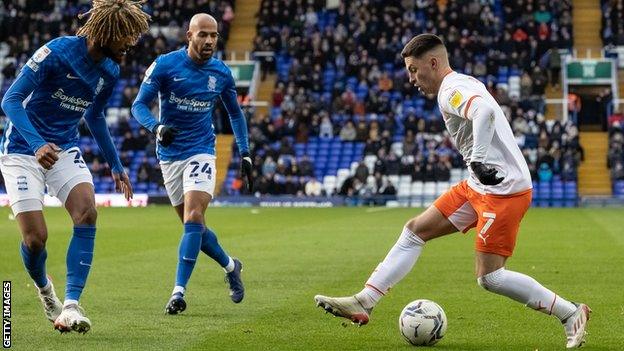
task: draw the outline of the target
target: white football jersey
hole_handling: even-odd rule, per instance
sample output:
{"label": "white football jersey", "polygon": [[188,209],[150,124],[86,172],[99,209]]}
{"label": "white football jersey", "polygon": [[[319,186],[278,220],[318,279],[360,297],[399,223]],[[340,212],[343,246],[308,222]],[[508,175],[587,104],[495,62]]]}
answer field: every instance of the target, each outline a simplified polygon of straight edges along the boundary
{"label": "white football jersey", "polygon": [[[509,195],[532,188],[531,176],[526,162],[517,144],[511,128],[501,108],[482,83],[475,78],[452,71],[444,77],[438,93],[438,103],[447,128],[464,160],[468,166],[469,174],[468,185],[477,192],[485,194]],[[495,168],[498,172],[497,176],[505,178],[498,185],[488,186],[481,184],[470,168],[470,163],[473,145],[473,126],[471,112],[471,104],[475,98],[482,99],[481,103],[486,102],[495,112],[494,120],[495,131],[484,162],[487,166]]]}

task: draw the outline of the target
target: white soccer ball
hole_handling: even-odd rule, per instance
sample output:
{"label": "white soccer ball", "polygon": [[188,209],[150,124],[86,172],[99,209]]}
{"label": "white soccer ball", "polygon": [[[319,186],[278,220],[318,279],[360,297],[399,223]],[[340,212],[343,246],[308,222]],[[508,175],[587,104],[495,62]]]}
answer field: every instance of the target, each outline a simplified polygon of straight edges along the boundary
{"label": "white soccer ball", "polygon": [[420,299],[411,302],[405,306],[400,315],[399,320],[399,328],[402,335],[407,341],[413,345],[422,346],[428,346],[433,345],[439,341],[445,334],[447,327],[447,318],[442,308],[436,303],[432,301],[424,299]]}

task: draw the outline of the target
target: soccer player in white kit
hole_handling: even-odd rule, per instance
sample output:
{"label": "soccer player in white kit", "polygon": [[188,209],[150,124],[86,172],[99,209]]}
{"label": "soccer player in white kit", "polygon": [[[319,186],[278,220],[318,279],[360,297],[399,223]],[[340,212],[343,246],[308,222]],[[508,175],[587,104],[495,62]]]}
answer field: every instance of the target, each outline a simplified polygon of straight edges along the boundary
{"label": "soccer player in white kit", "polygon": [[439,198],[426,211],[407,222],[395,244],[367,281],[363,290],[353,296],[336,298],[320,295],[314,296],[317,305],[337,316],[343,317],[359,324],[367,324],[373,308],[390,289],[411,271],[426,242],[432,239],[460,231],[464,233],[475,226],[476,272],[478,284],[488,291],[508,297],[538,311],[556,316],[563,323],[567,339],[566,348],[580,347],[584,342],[585,330],[591,309],[586,305],[569,302],[527,275],[505,269],[505,261],[512,255],[520,223],[531,203],[532,183],[527,164],[515,140],[510,126],[502,110],[483,84],[472,77],[454,72],[449,65],[446,48],[440,38],[432,34],[422,34],[413,38],[401,52],[410,80],[423,94],[437,94],[439,106],[447,128],[468,166],[470,178],[455,185]]}

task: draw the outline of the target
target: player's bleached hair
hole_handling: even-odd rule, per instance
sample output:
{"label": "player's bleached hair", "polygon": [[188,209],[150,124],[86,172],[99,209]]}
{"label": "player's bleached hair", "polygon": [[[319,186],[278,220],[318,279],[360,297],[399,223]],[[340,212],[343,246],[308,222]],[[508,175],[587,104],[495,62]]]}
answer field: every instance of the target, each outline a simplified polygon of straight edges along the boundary
{"label": "player's bleached hair", "polygon": [[135,1],[129,0],[93,0],[92,8],[88,12],[78,15],[79,19],[89,15],[89,17],[85,24],[78,30],[77,35],[81,36],[85,36],[100,46],[104,46],[113,41],[120,40],[130,36],[136,39],[142,34],[148,31],[150,16],[142,10],[141,6],[146,0]]}
{"label": "player's bleached hair", "polygon": [[401,53],[402,58],[410,57],[419,58],[423,55],[431,50],[436,48],[439,46],[444,46],[442,39],[434,34],[426,33],[425,34],[421,34],[414,37],[406,44]]}

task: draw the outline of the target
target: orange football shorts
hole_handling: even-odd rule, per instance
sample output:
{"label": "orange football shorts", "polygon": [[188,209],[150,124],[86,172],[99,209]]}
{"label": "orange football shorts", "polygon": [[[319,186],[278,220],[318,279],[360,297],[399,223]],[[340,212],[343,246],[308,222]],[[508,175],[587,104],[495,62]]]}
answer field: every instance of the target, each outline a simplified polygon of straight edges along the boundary
{"label": "orange football shorts", "polygon": [[532,198],[532,189],[508,195],[481,194],[470,188],[465,180],[452,187],[435,201],[433,205],[460,231],[464,233],[476,226],[475,249],[480,252],[493,253],[508,257],[512,255],[514,249],[521,220],[530,206]]}

